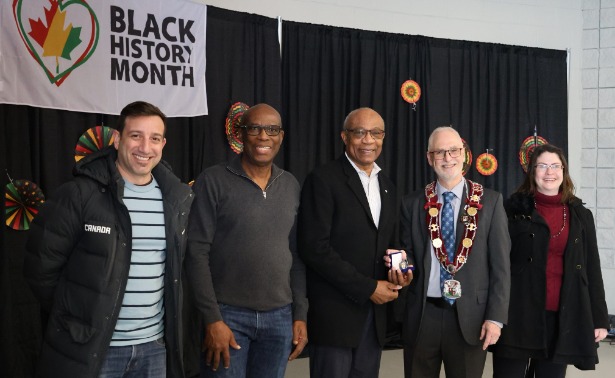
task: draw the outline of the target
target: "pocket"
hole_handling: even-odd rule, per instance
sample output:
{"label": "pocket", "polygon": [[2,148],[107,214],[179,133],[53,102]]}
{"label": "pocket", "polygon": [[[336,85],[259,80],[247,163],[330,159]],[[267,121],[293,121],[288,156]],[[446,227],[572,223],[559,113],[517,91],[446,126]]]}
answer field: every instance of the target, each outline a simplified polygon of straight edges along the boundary
{"label": "pocket", "polygon": [[587,274],[585,270],[580,268],[581,267],[580,265],[576,265],[576,270],[577,268],[580,272],[581,281],[586,288],[588,285],[588,281]]}
{"label": "pocket", "polygon": [[67,276],[70,280],[91,288],[94,287],[98,290],[102,290],[102,285],[109,281],[113,270],[116,265],[116,253],[118,242],[118,235],[117,228],[114,223],[86,220],[83,226],[84,231],[81,238],[72,255],[67,268]]}
{"label": "pocket", "polygon": [[279,313],[283,316],[288,317],[288,316],[292,317],[292,306],[293,305],[289,304],[282,307],[274,311],[279,311]]}
{"label": "pocket", "polygon": [[478,290],[477,293],[477,303],[480,304],[485,304],[487,301],[488,294],[488,290]]}
{"label": "pocket", "polygon": [[59,319],[63,327],[70,335],[72,340],[79,344],[84,344],[88,342],[96,332],[96,329],[86,324],[75,318],[64,316]]}
{"label": "pocket", "polygon": [[526,262],[515,263],[511,262],[510,271],[511,269],[511,274],[512,276],[516,276],[520,275],[525,271],[527,264]]}

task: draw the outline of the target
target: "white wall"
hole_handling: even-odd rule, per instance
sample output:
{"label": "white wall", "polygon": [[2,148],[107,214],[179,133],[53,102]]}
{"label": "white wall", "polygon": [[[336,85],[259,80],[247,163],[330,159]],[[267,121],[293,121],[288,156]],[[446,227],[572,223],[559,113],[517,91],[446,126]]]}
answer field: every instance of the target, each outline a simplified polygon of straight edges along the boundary
{"label": "white wall", "polygon": [[580,163],[583,168],[579,188],[580,197],[586,200],[596,217],[597,234],[608,304],[612,314],[615,309],[615,218],[615,0],[586,0],[583,5],[583,33],[582,110],[582,137],[581,141],[582,155]]}
{"label": "white wall", "polygon": [[[591,138],[597,146],[598,130],[588,132],[583,125],[589,114],[581,112],[586,103],[595,104],[597,120],[598,89],[588,92],[582,84],[582,78],[588,83],[595,76],[597,81],[598,72],[589,72],[583,68],[599,56],[598,52],[584,50],[584,45],[596,49],[596,31],[584,29],[596,29],[595,21],[615,26],[615,8],[600,11],[601,0],[433,0],[429,1],[407,0],[199,0],[192,0],[226,9],[258,14],[270,17],[280,17],[285,20],[415,35],[565,50],[570,50],[568,149],[571,174],[582,198],[587,201],[594,214],[601,213],[597,220],[599,237],[608,239],[600,241],[603,270],[610,313],[615,313],[615,252],[606,245],[609,239],[615,242],[615,219],[611,219],[615,212],[607,213],[596,208],[597,182],[601,182],[600,175],[594,175],[593,186],[585,181],[588,176],[586,164],[580,164],[593,154],[581,141]],[[602,0],[602,7],[615,7],[615,0]],[[615,149],[611,149],[614,158],[608,163],[613,168],[615,163]],[[615,62],[615,48],[608,50]],[[596,172],[596,157],[591,168]],[[602,130],[606,138],[615,138]],[[609,188],[615,189],[615,179]],[[615,205],[615,194],[610,201]],[[615,42],[615,29],[611,31]],[[615,68],[612,68],[614,80],[615,84]],[[615,88],[612,95],[615,102]],[[615,139],[610,142],[615,146]]]}

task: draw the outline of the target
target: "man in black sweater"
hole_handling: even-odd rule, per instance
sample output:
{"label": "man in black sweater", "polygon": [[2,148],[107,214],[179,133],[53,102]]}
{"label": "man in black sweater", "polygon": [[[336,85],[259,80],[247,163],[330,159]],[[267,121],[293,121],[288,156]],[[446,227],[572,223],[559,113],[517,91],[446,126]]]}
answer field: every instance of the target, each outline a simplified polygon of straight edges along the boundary
{"label": "man in black sweater", "polygon": [[307,302],[305,295],[305,268],[296,254],[295,227],[297,210],[299,205],[299,184],[292,174],[277,167],[273,162],[282,142],[284,134],[279,113],[269,105],[259,104],[245,111],[237,131],[243,142],[243,153],[229,162],[208,168],[197,179],[194,186],[196,197],[190,218],[188,251],[186,261],[188,277],[195,294],[196,305],[204,319],[205,326],[204,357],[200,375],[207,377],[283,377],[288,360],[298,356],[307,342],[306,318]]}

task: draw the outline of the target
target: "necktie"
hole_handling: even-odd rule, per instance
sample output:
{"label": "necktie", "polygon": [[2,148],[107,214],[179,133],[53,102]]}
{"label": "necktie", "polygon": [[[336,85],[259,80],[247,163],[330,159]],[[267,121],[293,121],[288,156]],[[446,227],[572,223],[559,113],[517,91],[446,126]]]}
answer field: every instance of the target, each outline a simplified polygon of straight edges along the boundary
{"label": "necktie", "polygon": [[[451,201],[455,198],[455,194],[452,191],[443,193],[444,202],[441,217],[441,232],[443,241],[450,261],[453,261],[455,253],[455,242],[454,219],[454,212]],[[452,275],[441,266],[440,267],[440,281],[441,291],[443,294],[444,281],[452,278]],[[442,297],[452,305],[454,303],[454,299]]]}

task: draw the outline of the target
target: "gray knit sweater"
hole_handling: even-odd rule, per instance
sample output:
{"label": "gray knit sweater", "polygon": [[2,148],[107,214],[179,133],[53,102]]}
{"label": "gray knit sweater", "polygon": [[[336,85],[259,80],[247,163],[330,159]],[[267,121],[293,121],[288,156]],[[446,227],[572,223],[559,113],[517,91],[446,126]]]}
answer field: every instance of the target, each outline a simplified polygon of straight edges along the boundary
{"label": "gray knit sweater", "polygon": [[211,167],[203,171],[193,186],[196,197],[191,210],[188,235],[188,248],[185,261],[187,275],[195,295],[196,305],[203,315],[206,324],[222,320],[218,303],[261,311],[268,311],[292,303],[294,320],[306,320],[307,308],[305,281],[305,267],[296,252],[296,216],[299,204],[300,187],[294,175],[273,165],[271,177],[264,191],[246,175],[242,167],[239,155],[229,162]]}

